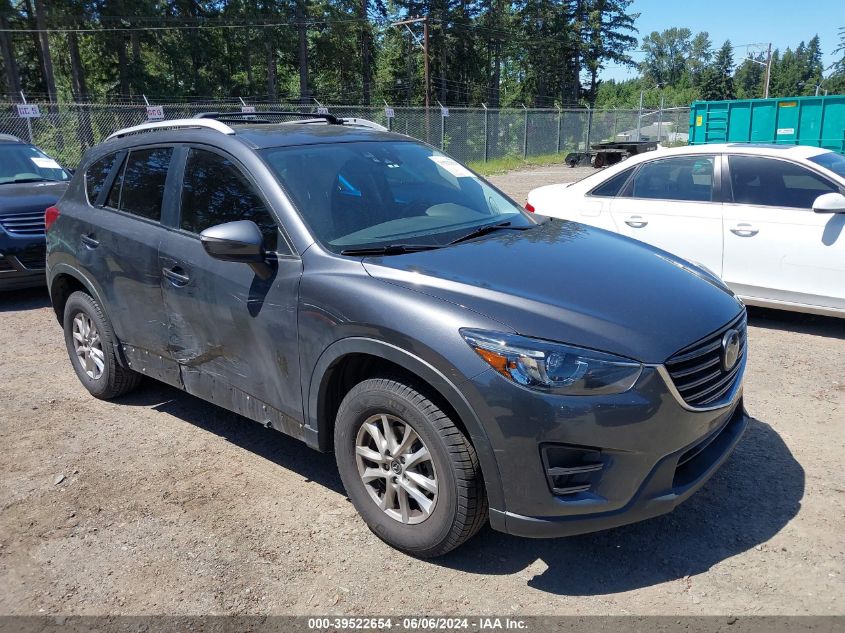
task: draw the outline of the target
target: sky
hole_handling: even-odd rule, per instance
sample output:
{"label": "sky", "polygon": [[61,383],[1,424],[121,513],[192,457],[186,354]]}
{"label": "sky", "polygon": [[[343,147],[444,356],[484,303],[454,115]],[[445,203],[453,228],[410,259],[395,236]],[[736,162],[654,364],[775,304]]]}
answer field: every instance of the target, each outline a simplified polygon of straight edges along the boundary
{"label": "sky", "polygon": [[[734,62],[740,61],[750,52],[764,51],[768,42],[782,51],[789,47],[794,48],[802,41],[806,41],[819,34],[826,69],[835,61],[833,51],[838,45],[838,27],[845,27],[845,0],[806,0],[802,2],[782,0],[707,0],[699,3],[686,0],[634,0],[629,11],[641,13],[635,24],[640,33],[635,34],[641,42],[643,37],[653,31],[661,31],[673,27],[687,27],[694,33],[707,30],[716,49],[728,38],[734,46]],[[600,78],[621,80],[636,77],[637,71],[617,66],[608,66]],[[636,61],[642,60],[643,54],[634,52],[630,54]],[[747,48],[748,44],[763,44]]]}

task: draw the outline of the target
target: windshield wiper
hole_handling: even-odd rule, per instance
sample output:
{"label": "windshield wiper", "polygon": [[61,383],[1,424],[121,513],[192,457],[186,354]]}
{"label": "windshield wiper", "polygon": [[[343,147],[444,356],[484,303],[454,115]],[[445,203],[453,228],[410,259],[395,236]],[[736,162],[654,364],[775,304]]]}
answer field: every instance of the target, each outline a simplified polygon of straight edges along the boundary
{"label": "windshield wiper", "polygon": [[518,230],[525,230],[533,227],[535,225],[527,226],[512,226],[510,220],[495,224],[490,224],[479,227],[471,232],[448,243],[448,245],[456,244],[503,229]]}
{"label": "windshield wiper", "polygon": [[341,251],[341,255],[357,256],[378,255],[392,255],[433,250],[443,247],[439,245],[409,244],[392,244],[392,245],[373,247],[366,247],[346,249]]}
{"label": "windshield wiper", "polygon": [[2,184],[16,184],[21,183],[44,182],[58,182],[51,179],[38,177],[40,178],[28,178],[14,179],[3,182]]}

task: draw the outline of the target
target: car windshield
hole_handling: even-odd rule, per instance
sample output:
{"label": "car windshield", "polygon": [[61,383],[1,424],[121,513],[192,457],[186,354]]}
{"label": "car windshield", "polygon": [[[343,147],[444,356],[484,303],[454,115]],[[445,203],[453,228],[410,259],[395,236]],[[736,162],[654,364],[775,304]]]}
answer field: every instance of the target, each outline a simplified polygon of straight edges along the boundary
{"label": "car windshield", "polygon": [[827,152],[809,158],[809,160],[831,171],[844,178],[845,178],[845,156],[832,152]]}
{"label": "car windshield", "polygon": [[68,181],[71,177],[57,162],[33,146],[14,143],[0,144],[0,185],[19,182]]}
{"label": "car windshield", "polygon": [[520,228],[536,225],[517,205],[456,161],[433,149],[417,142],[356,142],[272,148],[262,151],[262,156],[274,172],[314,234],[326,247],[335,252],[403,245],[422,247],[443,246],[472,232],[480,227],[498,225],[509,228]]}

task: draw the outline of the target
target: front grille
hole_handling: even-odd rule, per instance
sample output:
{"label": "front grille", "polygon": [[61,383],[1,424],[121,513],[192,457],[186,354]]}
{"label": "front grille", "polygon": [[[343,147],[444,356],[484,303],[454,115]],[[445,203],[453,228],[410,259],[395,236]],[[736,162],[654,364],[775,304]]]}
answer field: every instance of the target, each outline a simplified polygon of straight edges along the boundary
{"label": "front grille", "polygon": [[[716,332],[674,354],[665,364],[676,389],[687,404],[693,407],[713,407],[721,405],[730,398],[743,366],[747,347],[747,328],[745,311],[739,317]],[[739,353],[735,365],[729,370],[724,370],[722,363],[722,338],[732,328],[739,332]]]}
{"label": "front grille", "polygon": [[40,270],[46,267],[46,246],[41,246],[39,247],[31,248],[21,253],[15,255],[19,262],[28,269],[33,270]]}
{"label": "front grille", "polygon": [[39,236],[45,234],[44,211],[26,211],[0,217],[0,224],[6,232],[13,235],[28,236]]}

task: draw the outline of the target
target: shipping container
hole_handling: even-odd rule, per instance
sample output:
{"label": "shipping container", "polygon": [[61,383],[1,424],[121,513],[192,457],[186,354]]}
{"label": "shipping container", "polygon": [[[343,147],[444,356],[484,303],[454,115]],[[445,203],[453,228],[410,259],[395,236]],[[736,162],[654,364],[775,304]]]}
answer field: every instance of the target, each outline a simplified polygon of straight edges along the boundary
{"label": "shipping container", "polygon": [[790,145],[806,145],[820,147],[845,154],[845,94],[819,97],[804,97],[695,102],[691,105],[689,143],[693,145],[700,144],[733,142],[742,143],[770,143]]}

